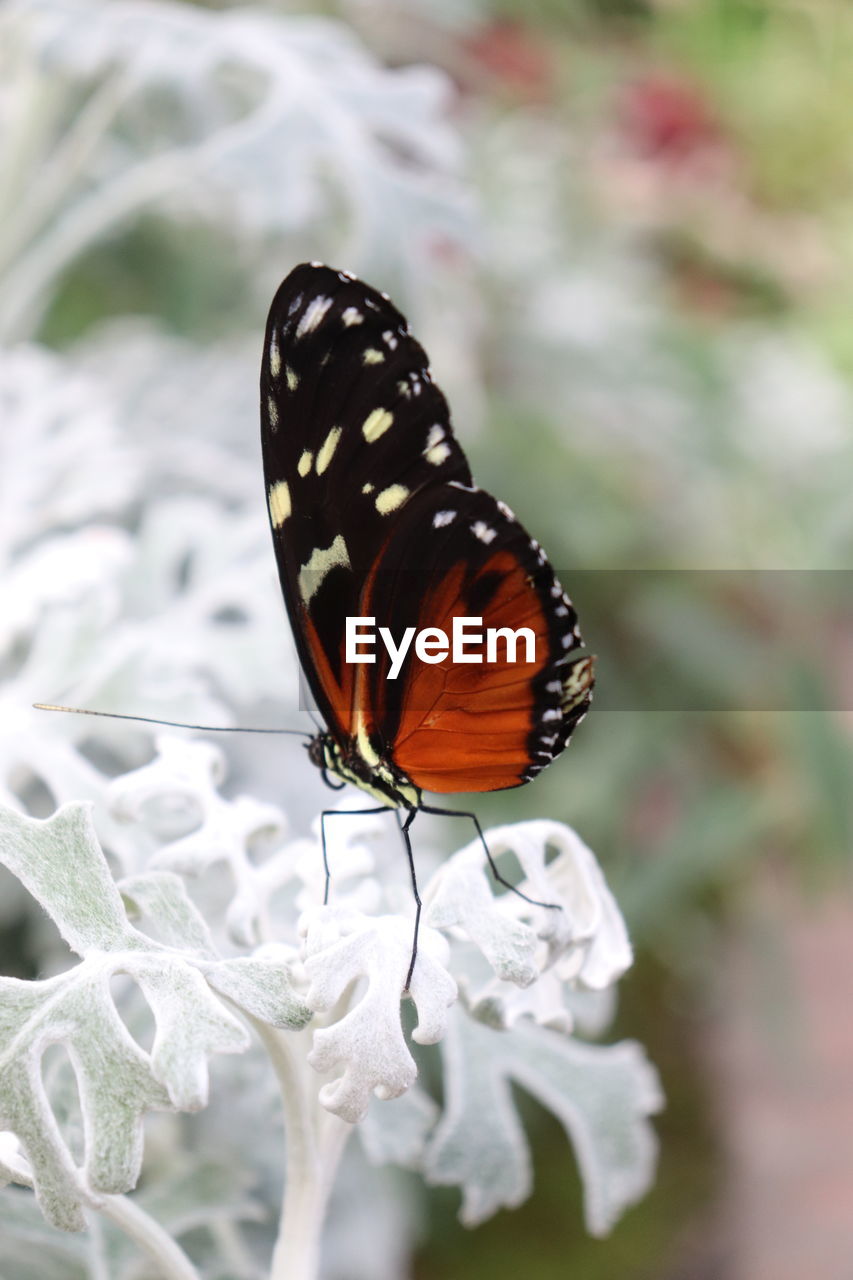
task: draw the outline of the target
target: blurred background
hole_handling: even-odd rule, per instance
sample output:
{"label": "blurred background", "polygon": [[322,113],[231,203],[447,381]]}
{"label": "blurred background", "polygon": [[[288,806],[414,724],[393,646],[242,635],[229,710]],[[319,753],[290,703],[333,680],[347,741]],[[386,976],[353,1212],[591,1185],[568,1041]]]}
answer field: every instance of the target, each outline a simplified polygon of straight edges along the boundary
{"label": "blurred background", "polygon": [[[255,391],[265,313],[280,278],[306,257],[349,268],[392,294],[428,350],[477,480],[507,501],[543,544],[578,607],[586,640],[598,657],[599,699],[565,757],[532,786],[477,803],[483,824],[546,815],[571,823],[598,854],[630,924],[638,961],[623,984],[615,1030],[644,1042],[667,1092],[657,1187],[603,1242],[586,1239],[562,1134],[531,1106],[536,1196],[470,1234],[457,1225],[455,1192],[395,1191],[399,1216],[377,1240],[375,1276],[456,1277],[611,1280],[849,1280],[853,1241],[853,1040],[849,1012],[853,917],[850,898],[853,472],[853,9],[832,0],[335,0],[324,3],[130,6],[71,0],[11,0],[0,14],[0,551],[3,574],[1,797],[40,816],[64,798],[101,797],[104,777],[150,757],[151,738],[127,727],[48,722],[25,711],[34,699],[216,723],[299,724],[297,671],[277,585],[262,500]],[[284,805],[298,831],[323,804],[322,788],[298,746],[233,743],[232,784]],[[0,882],[0,971],[30,977],[39,961],[43,924],[9,878]]]}

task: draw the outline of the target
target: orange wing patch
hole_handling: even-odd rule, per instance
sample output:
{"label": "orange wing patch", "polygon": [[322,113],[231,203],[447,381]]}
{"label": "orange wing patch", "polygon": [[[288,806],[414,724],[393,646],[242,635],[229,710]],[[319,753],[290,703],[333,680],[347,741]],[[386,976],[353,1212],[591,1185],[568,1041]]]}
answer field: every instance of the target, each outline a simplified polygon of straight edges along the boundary
{"label": "orange wing patch", "polygon": [[302,628],[310,654],[314,673],[328,702],[332,715],[332,728],[336,737],[342,739],[351,733],[355,699],[356,673],[361,673],[362,667],[355,668],[341,659],[341,682],[336,678],[308,610],[303,610],[301,617]]}
{"label": "orange wing patch", "polygon": [[[535,636],[535,661],[507,662],[501,641],[498,663],[454,664],[450,655],[437,666],[414,661],[409,669],[406,693],[394,746],[394,761],[421,789],[442,793],[491,791],[519,785],[529,761],[528,743],[534,715],[533,679],[552,661],[547,620],[536,592],[516,557],[504,550],[491,557],[463,590],[464,566],[459,564],[423,599],[419,627],[439,627],[451,636],[454,617],[471,616],[470,596],[475,595],[477,582],[486,575],[500,574],[500,582],[482,612],[484,628],[531,628]],[[525,653],[523,642],[519,647],[519,657]]]}

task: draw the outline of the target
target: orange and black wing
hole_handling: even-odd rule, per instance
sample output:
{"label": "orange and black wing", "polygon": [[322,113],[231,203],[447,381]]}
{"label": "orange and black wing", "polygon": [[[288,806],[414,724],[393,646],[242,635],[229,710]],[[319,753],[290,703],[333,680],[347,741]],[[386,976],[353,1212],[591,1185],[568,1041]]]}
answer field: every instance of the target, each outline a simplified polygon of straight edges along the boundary
{"label": "orange and black wing", "polygon": [[[432,380],[425,353],[387,297],[345,273],[305,264],[286,277],[273,302],[267,327],[261,379],[262,442],[268,507],[282,588],[304,672],[330,732],[342,745],[360,734],[422,789],[443,792],[494,790],[523,784],[560,753],[588,704],[592,684],[591,659],[581,651],[575,612],[543,554],[504,505],[473,484],[465,456],[452,433],[446,400]],[[422,663],[411,649],[400,674],[392,681],[381,647],[372,666],[345,662],[345,619],[365,615],[399,639],[409,627],[452,630],[454,617],[482,617],[484,628],[533,630],[536,654],[530,660],[479,662]]]}
{"label": "orange and black wing", "polygon": [[267,501],[280,580],[302,667],[321,713],[333,735],[342,741],[352,732],[355,709],[354,670],[344,662],[345,617],[361,615],[363,588],[394,528],[403,500],[424,488],[454,480],[471,483],[467,462],[451,431],[447,402],[431,379],[426,354],[408,330],[405,319],[383,294],[346,274],[314,263],[297,266],[278,289],[269,312],[261,372],[261,433]]}
{"label": "orange and black wing", "polygon": [[420,661],[411,649],[397,680],[388,679],[388,661],[371,668],[369,700],[381,744],[397,766],[421,789],[440,793],[488,791],[514,787],[530,780],[563,750],[571,733],[588,708],[593,683],[591,658],[582,651],[576,613],[543,553],[504,504],[478,488],[453,483],[420,493],[400,519],[379,563],[364,606],[398,637],[409,627],[435,627],[452,638],[454,618],[478,619],[467,624],[470,633],[497,632],[491,662],[483,644],[468,644],[467,661],[454,661],[452,651],[437,664]]}

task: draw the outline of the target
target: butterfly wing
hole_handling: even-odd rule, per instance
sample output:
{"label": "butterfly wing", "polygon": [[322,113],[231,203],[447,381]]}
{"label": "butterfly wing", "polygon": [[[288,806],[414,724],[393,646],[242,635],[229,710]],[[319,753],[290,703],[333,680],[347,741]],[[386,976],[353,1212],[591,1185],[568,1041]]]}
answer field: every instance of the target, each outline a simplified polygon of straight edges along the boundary
{"label": "butterfly wing", "polygon": [[384,295],[342,272],[305,263],[292,271],[277,291],[268,317],[261,377],[262,444],[267,498],[279,575],[300,659],[319,709],[331,731],[340,741],[354,731],[355,687],[353,667],[344,662],[345,617],[363,615],[361,600],[365,581],[376,564],[403,501],[426,486],[449,481],[472,482],[467,462],[451,431],[447,403],[431,379],[426,354],[408,330],[405,319]]}
{"label": "butterfly wing", "polygon": [[[261,381],[262,437],[268,505],[282,588],[302,664],[321,713],[338,743],[353,739],[368,763],[378,757],[391,761],[420,788],[443,792],[495,790],[526,782],[560,752],[588,704],[592,685],[591,660],[578,652],[577,616],[543,555],[504,505],[474,486],[464,454],[452,434],[446,401],[430,377],[426,355],[388,298],[346,274],[318,265],[302,265],[291,272],[275,296],[268,321]],[[424,664],[411,650],[397,679],[389,679],[389,661],[381,647],[372,666],[345,662],[345,618],[371,616],[398,639],[408,627],[452,630],[454,617],[483,617],[485,627],[530,628],[536,638],[532,661]]]}
{"label": "butterfly wing", "polygon": [[[420,660],[411,649],[397,679],[389,679],[387,659],[370,668],[369,702],[388,757],[420,788],[441,793],[489,791],[517,786],[529,780],[562,751],[572,731],[588,708],[592,686],[592,660],[581,651],[576,613],[540,549],[504,504],[478,488],[453,483],[423,491],[402,514],[371,581],[366,607],[399,638],[407,627],[438,628],[452,638],[455,619],[469,619],[468,630],[482,634],[490,628],[498,632],[492,661],[475,642],[467,651],[481,661],[454,661],[452,653],[436,664]],[[529,650],[522,629],[531,633]]]}

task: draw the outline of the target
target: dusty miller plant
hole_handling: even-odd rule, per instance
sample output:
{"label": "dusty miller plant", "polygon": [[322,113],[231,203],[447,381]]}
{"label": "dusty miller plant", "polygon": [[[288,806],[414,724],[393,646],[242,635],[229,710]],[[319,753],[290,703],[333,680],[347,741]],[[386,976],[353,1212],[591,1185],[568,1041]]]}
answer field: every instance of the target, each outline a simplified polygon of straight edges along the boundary
{"label": "dusty miller plant", "polygon": [[[443,78],[429,67],[386,71],[341,24],[243,9],[214,13],[182,5],[13,0],[0,14],[0,368],[3,610],[0,616],[0,924],[25,919],[38,977],[0,979],[0,1235],[0,1274],[51,1280],[318,1275],[333,1278],[384,1280],[405,1273],[416,1212],[394,1166],[460,1189],[464,1222],[473,1225],[530,1194],[530,1156],[510,1086],[528,1090],[559,1118],[578,1156],[588,1230],[603,1234],[652,1177],[657,1081],[639,1046],[589,1044],[608,1024],[615,982],[631,960],[624,925],[592,854],[571,829],[546,820],[493,829],[488,840],[503,863],[514,858],[534,897],[562,904],[549,913],[496,893],[475,842],[447,858],[432,846],[438,831],[418,824],[418,862],[426,913],[411,998],[400,1000],[412,936],[413,904],[393,815],[331,822],[332,899],[325,908],[316,816],[324,799],[303,752],[288,740],[231,739],[227,759],[208,741],[152,737],[109,722],[36,715],[29,704],[44,699],[200,722],[295,724],[295,679],[262,509],[254,396],[258,316],[206,347],[137,319],[106,322],[59,355],[37,340],[64,272],[149,215],[179,229],[205,225],[242,255],[249,313],[298,256],[323,256],[370,274],[380,263],[398,283],[457,402],[477,411],[476,305],[460,260],[481,233]],[[369,1249],[352,1244],[369,1223]]]}
{"label": "dusty miller plant", "polygon": [[[46,1221],[66,1231],[80,1231],[94,1211],[139,1244],[159,1277],[202,1275],[168,1230],[130,1192],[141,1174],[143,1117],[147,1111],[195,1111],[207,1104],[210,1055],[246,1051],[253,1031],[278,1084],[285,1135],[284,1193],[270,1276],[317,1276],[321,1230],[339,1159],[356,1129],[369,1160],[419,1169],[427,1181],[460,1187],[463,1221],[471,1226],[527,1197],[531,1181],[528,1149],[509,1085],[518,1084],[554,1112],[574,1145],[584,1182],[587,1228],[599,1235],[648,1187],[655,1143],[647,1118],[660,1102],[654,1074],[637,1044],[593,1045],[572,1035],[585,1016],[576,992],[606,992],[631,960],[623,922],[592,853],[569,827],[539,820],[495,829],[488,834],[492,851],[516,855],[530,892],[559,902],[560,913],[530,906],[512,894],[496,899],[478,840],[438,864],[424,883],[425,914],[411,992],[414,1023],[407,1035],[408,1001],[400,1002],[411,947],[412,915],[399,853],[382,840],[383,817],[350,815],[334,824],[331,856],[336,872],[334,902],[321,906],[321,862],[316,838],[288,838],[283,813],[248,796],[222,797],[222,754],[209,744],[165,737],[153,761],[111,781],[106,803],[131,834],[118,879],[112,878],[87,805],[71,801],[46,820],[0,810],[0,857],[47,911],[77,961],[41,980],[0,979],[0,1126],[5,1130],[0,1171],[4,1180],[33,1187]],[[443,1108],[418,1083],[414,1047],[440,1043]],[[218,865],[226,871],[227,891],[204,914],[187,888]],[[146,1037],[133,1003],[110,987],[117,974],[129,978],[144,998],[154,1026]],[[43,1071],[45,1051],[62,1045],[74,1079]],[[125,1275],[118,1240],[100,1244],[104,1274]],[[182,809],[197,814],[193,830],[173,840],[159,836]],[[253,1134],[269,1125],[269,1096],[262,1092]],[[239,1218],[243,1206],[215,1206],[216,1215]],[[261,839],[273,846],[263,861],[250,853]],[[213,1216],[193,1220],[215,1234]],[[245,1256],[242,1274],[262,1274]],[[252,1143],[251,1127],[231,1137]]]}

